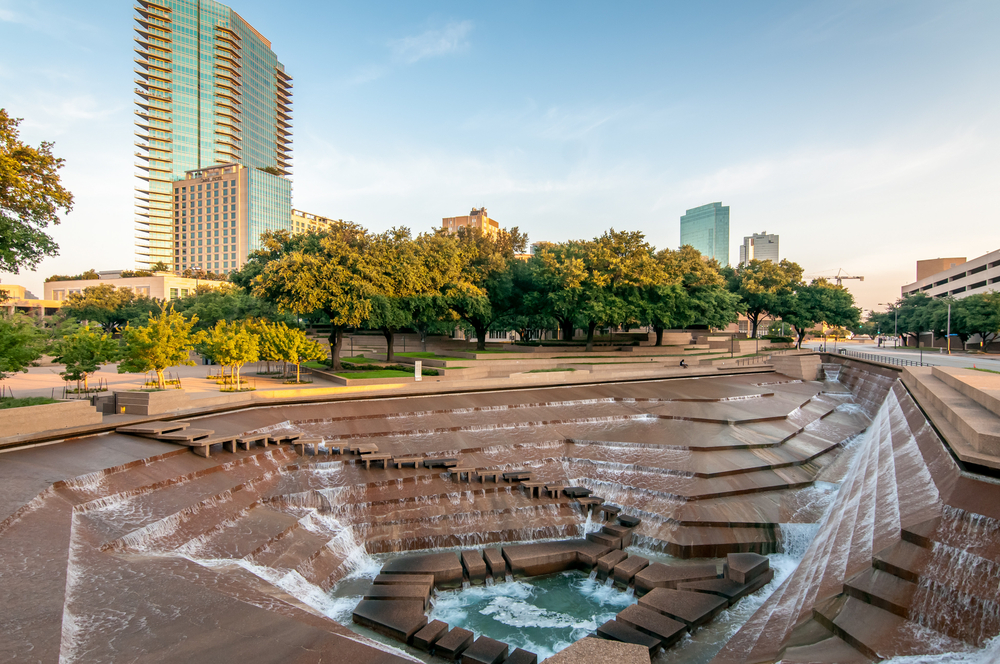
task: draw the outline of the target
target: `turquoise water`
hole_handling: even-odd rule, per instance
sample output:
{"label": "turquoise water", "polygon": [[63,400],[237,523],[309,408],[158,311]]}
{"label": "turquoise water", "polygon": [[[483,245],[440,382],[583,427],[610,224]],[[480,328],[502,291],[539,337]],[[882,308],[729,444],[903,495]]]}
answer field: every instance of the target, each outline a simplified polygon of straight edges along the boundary
{"label": "turquoise water", "polygon": [[603,623],[614,618],[619,611],[637,601],[632,593],[607,586],[576,570],[553,575],[508,581],[489,586],[474,586],[461,590],[436,592],[430,617],[508,643],[511,648],[519,647],[536,653],[540,661],[592,633]]}

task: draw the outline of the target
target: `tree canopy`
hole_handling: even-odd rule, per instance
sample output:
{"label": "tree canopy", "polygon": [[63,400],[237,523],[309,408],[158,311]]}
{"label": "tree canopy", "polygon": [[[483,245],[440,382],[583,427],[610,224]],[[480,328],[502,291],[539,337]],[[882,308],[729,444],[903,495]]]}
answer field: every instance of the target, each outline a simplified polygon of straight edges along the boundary
{"label": "tree canopy", "polygon": [[796,263],[783,259],[779,262],[754,260],[742,264],[736,268],[723,268],[723,273],[727,280],[727,288],[740,297],[739,312],[746,316],[751,326],[750,337],[756,337],[760,321],[767,315],[776,315],[784,297],[790,294],[801,284],[803,269]]}
{"label": "tree canopy", "polygon": [[18,274],[22,268],[33,270],[44,257],[58,255],[58,247],[55,241],[46,231],[49,225],[60,224],[59,211],[70,213],[73,203],[73,195],[62,186],[59,172],[65,161],[52,155],[52,142],[43,142],[36,148],[20,141],[18,126],[22,120],[10,117],[4,109],[0,108],[0,271]]}
{"label": "tree canopy", "polygon": [[19,313],[12,316],[0,316],[0,380],[4,380],[14,373],[27,372],[28,367],[38,360],[45,351],[48,343],[45,333],[28,317]]}
{"label": "tree canopy", "polygon": [[168,305],[161,309],[159,314],[150,317],[148,322],[141,326],[127,325],[122,332],[122,339],[124,343],[123,360],[118,367],[118,373],[143,373],[149,371],[155,371],[159,388],[165,389],[164,371],[169,367],[195,364],[190,359],[190,353],[205,337],[205,333],[193,329],[197,322],[197,318],[187,319]]}

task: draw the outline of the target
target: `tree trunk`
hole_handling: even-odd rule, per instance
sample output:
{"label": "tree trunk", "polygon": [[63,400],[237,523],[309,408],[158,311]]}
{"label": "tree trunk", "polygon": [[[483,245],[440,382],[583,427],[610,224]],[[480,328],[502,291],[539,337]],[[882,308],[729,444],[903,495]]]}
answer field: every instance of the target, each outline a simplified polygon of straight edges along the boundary
{"label": "tree trunk", "polygon": [[163,369],[156,369],[157,381],[159,389],[165,389],[165,381],[163,373]]}
{"label": "tree trunk", "polygon": [[590,353],[593,349],[594,334],[596,326],[596,322],[589,322],[588,324],[586,342],[586,351]]}
{"label": "tree trunk", "polygon": [[806,331],[805,327],[800,329],[793,326],[795,330],[797,336],[796,347],[797,349],[801,350],[801,345],[804,338]]}
{"label": "tree trunk", "polygon": [[752,326],[752,330],[750,338],[756,338],[757,334],[758,325],[761,313],[756,313],[752,314],[748,312],[747,317]]}
{"label": "tree trunk", "polygon": [[654,325],[654,329],[656,337],[655,346],[662,346],[662,343],[664,328],[660,326]]}
{"label": "tree trunk", "polygon": [[84,386],[84,391],[85,393],[89,393],[89,391],[88,374],[84,373],[86,374],[83,374]]}
{"label": "tree trunk", "polygon": [[473,325],[477,338],[477,342],[476,351],[486,351],[486,345],[487,325],[475,324]]}
{"label": "tree trunk", "polygon": [[386,361],[391,362],[393,357],[394,337],[394,331],[390,328],[383,328],[381,330],[386,341]]}
{"label": "tree trunk", "polygon": [[329,337],[329,341],[331,349],[331,366],[332,370],[337,371],[342,369],[340,358],[340,353],[342,349],[344,328],[337,326],[331,326],[331,333]]}
{"label": "tree trunk", "polygon": [[574,334],[574,326],[572,320],[561,320],[560,323],[560,328],[563,340],[566,341],[572,341]]}
{"label": "tree trunk", "polygon": [[301,382],[300,377],[300,365],[298,362],[296,365],[296,382],[297,384]]}

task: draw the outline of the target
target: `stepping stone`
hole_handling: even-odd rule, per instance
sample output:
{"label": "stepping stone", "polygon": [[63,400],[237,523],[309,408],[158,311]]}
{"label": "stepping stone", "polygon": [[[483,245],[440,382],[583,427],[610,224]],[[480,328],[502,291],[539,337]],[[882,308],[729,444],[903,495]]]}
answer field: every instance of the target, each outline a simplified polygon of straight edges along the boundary
{"label": "stepping stone", "polygon": [[445,622],[438,620],[434,620],[413,635],[413,646],[428,653],[439,638],[448,631],[449,627]]}
{"label": "stepping stone", "polygon": [[598,573],[605,578],[611,574],[611,570],[619,563],[627,558],[628,556],[624,551],[618,550],[614,550],[598,559]]}
{"label": "stepping stone", "polygon": [[532,474],[532,470],[517,470],[513,471],[504,472],[502,476],[507,482],[514,481],[530,480]]}
{"label": "stepping stone", "polygon": [[590,569],[596,566],[598,559],[609,552],[611,548],[586,540],[565,540],[535,544],[505,546],[502,553],[509,563],[512,573],[528,576],[534,576],[559,572],[569,569]]}
{"label": "stepping stone", "polygon": [[647,592],[655,588],[676,588],[677,584],[681,582],[714,579],[718,578],[718,570],[714,563],[690,565],[666,565],[659,563],[653,563],[635,575],[634,583],[637,591]]}
{"label": "stepping stone", "polygon": [[389,637],[404,642],[408,642],[412,636],[427,624],[427,619],[424,613],[424,600],[361,600],[352,614],[352,621]]}
{"label": "stepping stone", "polygon": [[658,612],[668,617],[685,623],[690,630],[707,622],[728,606],[728,602],[725,598],[705,593],[678,590],[666,588],[656,588],[639,599],[639,605]]}
{"label": "stepping stone", "polygon": [[507,644],[481,635],[477,640],[462,653],[462,664],[498,664],[507,659],[509,648]]}
{"label": "stepping stone", "polygon": [[536,654],[519,648],[516,648],[507,659],[505,664],[538,664]]}
{"label": "stepping stone", "polygon": [[463,579],[463,569],[459,557],[454,553],[436,553],[438,554],[409,555],[393,559],[383,566],[381,574],[433,574],[435,586],[460,586]]}
{"label": "stepping stone", "polygon": [[424,467],[428,468],[439,467],[450,468],[458,465],[458,458],[425,458],[423,461]]}
{"label": "stepping stone", "polygon": [[379,574],[373,581],[373,585],[412,585],[426,588],[429,594],[434,585],[434,574]]}
{"label": "stepping stone", "polygon": [[747,584],[739,584],[729,579],[716,579],[678,583],[676,589],[708,593],[726,598],[730,606],[734,605],[739,600],[767,585],[773,579],[774,571],[770,569]]}
{"label": "stepping stone", "polygon": [[643,646],[648,650],[649,656],[651,656],[659,650],[662,642],[658,639],[616,620],[610,620],[597,628],[597,634],[604,639]]}
{"label": "stepping stone", "polygon": [[214,434],[214,430],[208,429],[196,429],[185,428],[181,429],[159,434],[156,437],[157,439],[170,442],[179,442],[184,443],[196,441],[201,439],[205,439]]}
{"label": "stepping stone", "polygon": [[425,610],[429,601],[429,594],[427,588],[422,586],[403,584],[396,585],[372,585],[364,594],[363,599],[368,600],[402,601],[417,600],[423,601]]}
{"label": "stepping stone", "polygon": [[453,661],[473,643],[474,635],[471,631],[462,628],[456,627],[449,632],[438,639],[434,646],[434,655],[448,660]]}
{"label": "stepping stone", "polygon": [[507,562],[499,549],[483,549],[483,555],[490,574],[497,580],[502,580],[506,578],[507,570]]}
{"label": "stepping stone", "polygon": [[546,659],[544,664],[650,664],[650,651],[645,646],[612,640],[606,640],[598,638],[586,637],[574,643],[560,652]]}
{"label": "stepping stone", "polygon": [[613,569],[613,573],[615,582],[628,586],[636,575],[643,570],[649,565],[649,560],[641,556],[632,556],[618,563]]}
{"label": "stepping stone", "polygon": [[584,487],[571,486],[563,489],[563,493],[567,496],[573,498],[578,498],[585,497],[589,496],[592,492],[588,489]]}
{"label": "stepping stone", "polygon": [[634,528],[641,524],[641,520],[639,517],[634,517],[632,516],[619,514],[618,517],[619,524],[628,528]]}
{"label": "stepping stone", "polygon": [[737,583],[742,584],[748,583],[765,572],[769,569],[769,560],[764,556],[753,553],[730,553],[727,557],[726,565],[728,570],[727,577]]}
{"label": "stepping stone", "polygon": [[603,504],[595,509],[596,511],[602,515],[605,520],[615,517],[620,513],[621,508],[617,506],[605,504]]}
{"label": "stepping stone", "polygon": [[621,539],[604,533],[588,533],[586,537],[587,540],[607,547],[613,549],[621,549]]}
{"label": "stepping stone", "polygon": [[632,540],[632,530],[621,525],[610,524],[602,526],[602,533],[621,539],[621,547],[624,548],[630,545]]}
{"label": "stepping stone", "polygon": [[487,565],[483,557],[482,552],[471,550],[461,552],[461,563],[470,582],[484,582],[488,571]]}
{"label": "stepping stone", "polygon": [[189,426],[190,422],[163,422],[158,421],[124,426],[116,428],[116,433],[150,436],[154,436],[165,433],[182,430]]}
{"label": "stepping stone", "polygon": [[668,648],[682,638],[688,629],[686,624],[665,616],[660,613],[636,604],[627,607],[617,615],[616,620],[660,640],[664,648]]}

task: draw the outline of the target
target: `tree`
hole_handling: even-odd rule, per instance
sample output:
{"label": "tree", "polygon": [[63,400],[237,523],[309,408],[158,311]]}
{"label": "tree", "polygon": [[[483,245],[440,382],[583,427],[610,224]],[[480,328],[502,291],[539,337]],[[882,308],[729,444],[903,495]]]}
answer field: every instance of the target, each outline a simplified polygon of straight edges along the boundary
{"label": "tree", "polygon": [[394,228],[389,231],[373,237],[364,260],[364,267],[373,290],[370,300],[371,304],[368,325],[381,331],[386,341],[386,360],[392,362],[394,335],[399,329],[411,326],[413,322],[410,298],[429,294],[429,286],[424,264],[407,228]]}
{"label": "tree", "polygon": [[518,303],[514,292],[510,266],[512,261],[516,261],[515,254],[524,252],[528,238],[516,227],[509,229],[498,229],[495,233],[485,234],[478,228],[463,227],[457,232],[458,256],[462,269],[459,277],[444,286],[442,293],[450,310],[474,329],[477,340],[477,350],[485,350],[486,338],[489,329],[503,321],[505,317],[514,313]]}
{"label": "tree", "polygon": [[197,322],[196,316],[189,321],[169,306],[161,309],[158,315],[151,316],[147,324],[134,327],[130,324],[123,329],[122,338],[124,345],[123,359],[118,368],[118,373],[143,373],[155,370],[159,389],[165,389],[166,385],[163,373],[166,368],[179,365],[195,365],[190,359],[190,354],[194,347],[205,338],[205,333],[192,330]]}
{"label": "tree", "polygon": [[768,260],[763,261],[755,260],[742,264],[734,270],[728,267],[723,270],[727,280],[727,288],[740,297],[740,308],[752,326],[751,337],[756,338],[759,322],[768,314],[774,315],[775,309],[779,307],[783,297],[791,293],[801,282],[803,271],[799,264],[783,259],[778,263]]}
{"label": "tree", "polygon": [[841,286],[830,284],[826,279],[814,279],[809,285],[799,284],[791,292],[783,294],[773,307],[772,312],[792,326],[796,333],[796,347],[801,349],[801,344],[807,331],[822,322],[832,327],[854,328],[859,324],[860,310],[853,306],[853,296]]}
{"label": "tree", "polygon": [[660,281],[647,288],[644,298],[644,322],[652,326],[656,335],[656,345],[661,347],[663,331],[668,328],[685,328],[696,324],[714,328],[724,327],[737,318],[738,296],[727,291],[716,260],[703,260],[700,253],[690,246],[684,246],[677,250],[664,249],[654,254],[661,273]]}
{"label": "tree", "polygon": [[60,312],[77,320],[96,323],[107,333],[116,334],[128,323],[144,323],[152,312],[159,310],[159,305],[152,299],[145,297],[137,297],[130,288],[117,288],[111,284],[100,284],[84,288],[82,293],[71,293],[66,301],[67,303]]}
{"label": "tree", "polygon": [[296,366],[296,383],[301,382],[300,375],[301,364],[306,361],[322,359],[326,357],[326,352],[322,345],[308,337],[303,330],[289,328],[282,324],[272,326],[274,333],[276,346],[278,350],[278,359],[292,363]]}
{"label": "tree", "polygon": [[542,313],[554,320],[559,328],[561,338],[565,341],[572,340],[577,327],[582,300],[585,296],[582,286],[586,273],[584,260],[587,254],[587,243],[583,241],[571,241],[563,243],[538,243],[536,253],[527,261],[532,281],[532,288],[525,298],[525,308]]}
{"label": "tree", "polygon": [[59,172],[65,161],[52,155],[52,142],[42,142],[36,149],[21,142],[18,129],[21,119],[12,118],[0,107],[0,272],[19,273],[21,268],[33,270],[44,257],[58,255],[58,247],[53,238],[44,231],[51,224],[60,224],[59,210],[69,213],[72,209],[73,195],[61,185]]}
{"label": "tree", "polygon": [[196,316],[199,321],[195,329],[207,330],[213,327],[218,321],[223,320],[231,323],[235,321],[253,319],[280,321],[290,325],[297,325],[297,316],[281,312],[275,304],[256,297],[242,288],[231,284],[224,284],[217,288],[199,285],[193,294],[174,301],[175,309],[188,317]]}
{"label": "tree", "polygon": [[971,295],[961,300],[962,304],[960,315],[963,327],[975,334],[980,335],[982,351],[986,351],[991,343],[1000,337],[1000,293],[992,291],[987,293]]}
{"label": "tree", "polygon": [[898,315],[898,332],[904,336],[904,345],[909,346],[909,337],[914,337],[919,348],[921,334],[932,329],[933,321],[928,315],[931,299],[925,293],[913,293],[905,296],[898,300],[893,307]]}
{"label": "tree", "polygon": [[37,361],[46,350],[47,342],[45,335],[30,318],[20,313],[12,316],[0,315],[0,380],[4,380],[14,373],[27,372],[27,368]]}
{"label": "tree", "polygon": [[299,314],[322,313],[330,322],[331,366],[341,370],[340,355],[346,328],[360,326],[369,319],[371,312],[371,295],[375,292],[364,264],[364,257],[371,239],[363,227],[352,222],[336,221],[323,231],[292,236],[288,231],[269,232],[262,235],[262,249],[253,254],[244,273],[237,277],[237,284],[250,280],[254,295],[276,303],[279,309]]}
{"label": "tree", "polygon": [[259,361],[259,343],[257,335],[253,334],[247,326],[241,323],[228,323],[221,319],[205,336],[204,348],[206,353],[211,359],[224,367],[229,367],[237,390],[241,390],[241,370],[244,364]]}
{"label": "tree", "polygon": [[85,391],[89,391],[89,376],[97,371],[101,365],[115,361],[119,354],[119,343],[106,333],[97,333],[88,326],[83,326],[58,340],[52,346],[56,362],[65,366],[66,370],[61,373],[65,380],[83,381]]}

